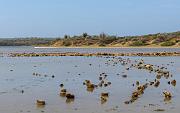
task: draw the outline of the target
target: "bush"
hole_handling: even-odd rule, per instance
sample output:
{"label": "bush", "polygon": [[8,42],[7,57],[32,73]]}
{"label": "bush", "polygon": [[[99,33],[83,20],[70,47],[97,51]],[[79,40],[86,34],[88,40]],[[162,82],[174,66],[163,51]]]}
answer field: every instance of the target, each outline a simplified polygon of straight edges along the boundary
{"label": "bush", "polygon": [[176,44],[177,43],[170,41],[166,41],[168,42],[164,42],[160,45],[163,46],[172,46]]}
{"label": "bush", "polygon": [[105,44],[101,43],[100,42],[99,46],[102,47],[107,46]]}
{"label": "bush", "polygon": [[163,36],[157,36],[157,39],[156,37],[152,43],[155,44],[167,41],[167,37]]}
{"label": "bush", "polygon": [[143,46],[147,45],[145,42],[141,41],[136,41],[131,44],[129,45],[132,46]]}
{"label": "bush", "polygon": [[63,41],[63,45],[66,46],[70,46],[71,44],[71,42],[67,41]]}
{"label": "bush", "polygon": [[101,43],[107,45],[105,44],[109,44],[116,40],[115,38],[103,38],[105,39],[101,39],[100,42]]}

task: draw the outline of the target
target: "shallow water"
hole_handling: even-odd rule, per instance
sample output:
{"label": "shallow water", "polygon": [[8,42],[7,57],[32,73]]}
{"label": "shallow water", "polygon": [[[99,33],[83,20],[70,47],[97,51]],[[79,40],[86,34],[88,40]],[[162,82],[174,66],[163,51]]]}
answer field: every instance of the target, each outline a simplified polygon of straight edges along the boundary
{"label": "shallow water", "polygon": [[45,52],[72,52],[87,53],[104,52],[116,52],[125,53],[134,52],[132,53],[139,52],[165,52],[163,51],[170,52],[180,52],[180,48],[36,48],[29,46],[0,46],[0,54],[5,53],[3,54],[7,53],[16,52],[20,53],[27,52],[40,52],[38,53]]}
{"label": "shallow water", "polygon": [[[135,60],[144,59],[145,63],[155,64],[161,66],[167,67],[169,71],[173,74],[173,78],[169,79],[176,79],[177,83],[176,87],[167,84],[167,80],[163,78],[161,81],[160,87],[156,88],[152,87],[148,87],[145,92],[135,103],[127,105],[123,102],[130,99],[132,91],[136,88],[131,85],[137,81],[137,79],[141,83],[145,83],[146,79],[151,80],[155,80],[155,74],[149,72],[145,70],[139,70],[135,68],[131,68],[130,70],[126,70],[127,66],[124,66],[119,64],[113,65],[114,64],[107,65],[104,63],[108,60],[113,58],[97,57],[75,57],[71,56],[69,57],[15,57],[14,58],[8,57],[0,57],[0,113],[27,113],[31,112],[34,113],[39,113],[43,112],[48,113],[102,113],[106,112],[111,113],[121,112],[126,113],[132,113],[147,112],[145,113],[156,112],[153,110],[160,109],[165,109],[164,113],[172,112],[177,113],[180,109],[180,84],[179,86],[180,78],[179,74],[180,72],[180,57],[121,57],[125,59],[129,58],[133,61]],[[103,72],[107,73],[107,81],[110,81],[112,83],[110,86],[96,89],[92,92],[88,92],[83,84],[84,80],[90,80],[96,84],[99,82],[98,77]],[[67,103],[65,98],[59,96],[60,89],[59,84],[63,83],[65,88],[71,93],[75,94],[75,98],[74,102]],[[173,96],[172,100],[164,103],[164,98],[162,93],[165,89],[172,92]],[[110,95],[107,102],[101,105],[100,96],[101,92],[109,92]],[[36,106],[36,99],[42,99],[46,101],[47,105],[43,107]],[[33,76],[34,71],[35,73],[39,73],[43,76]],[[127,78],[123,78],[121,74],[127,74]],[[50,77],[54,74],[55,78]],[[47,77],[43,77],[46,73]],[[24,89],[24,93],[20,92]],[[154,104],[150,107],[149,104]]]}

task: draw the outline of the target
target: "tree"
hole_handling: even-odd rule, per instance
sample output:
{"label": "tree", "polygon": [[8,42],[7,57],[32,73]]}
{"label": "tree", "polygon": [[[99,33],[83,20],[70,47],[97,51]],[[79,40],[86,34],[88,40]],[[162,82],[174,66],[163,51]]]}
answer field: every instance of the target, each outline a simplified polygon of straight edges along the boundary
{"label": "tree", "polygon": [[82,35],[85,39],[88,35],[87,33],[83,33]]}
{"label": "tree", "polygon": [[64,35],[64,39],[70,38],[70,36],[68,35]]}
{"label": "tree", "polygon": [[105,33],[101,33],[99,37],[101,38],[99,39],[105,39],[107,37]]}

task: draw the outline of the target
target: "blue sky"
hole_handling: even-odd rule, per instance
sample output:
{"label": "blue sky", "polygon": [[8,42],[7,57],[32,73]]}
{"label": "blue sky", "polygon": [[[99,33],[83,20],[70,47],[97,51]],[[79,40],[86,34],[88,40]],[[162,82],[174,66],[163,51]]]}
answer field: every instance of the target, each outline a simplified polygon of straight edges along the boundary
{"label": "blue sky", "polygon": [[0,0],[0,38],[9,37],[29,37],[33,36],[44,37],[55,37],[62,36],[65,34],[74,35],[78,35],[84,32],[91,34],[98,34],[104,32],[113,35],[125,36],[130,35],[137,35],[153,33],[179,31],[180,29],[180,0]]}

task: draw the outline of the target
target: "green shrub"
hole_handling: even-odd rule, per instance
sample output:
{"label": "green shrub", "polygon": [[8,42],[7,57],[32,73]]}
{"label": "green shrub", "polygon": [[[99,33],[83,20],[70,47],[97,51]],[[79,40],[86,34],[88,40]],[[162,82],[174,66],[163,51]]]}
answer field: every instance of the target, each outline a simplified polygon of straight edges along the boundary
{"label": "green shrub", "polygon": [[172,46],[176,44],[176,43],[171,41],[168,41],[164,42],[160,45],[163,46]]}
{"label": "green shrub", "polygon": [[129,45],[132,46],[143,46],[147,45],[145,42],[141,41],[136,41],[131,44]]}
{"label": "green shrub", "polygon": [[65,46],[70,46],[71,44],[71,42],[69,41],[64,41],[63,44]]}
{"label": "green shrub", "polygon": [[101,43],[100,42],[99,46],[102,47],[107,46],[105,44]]}

